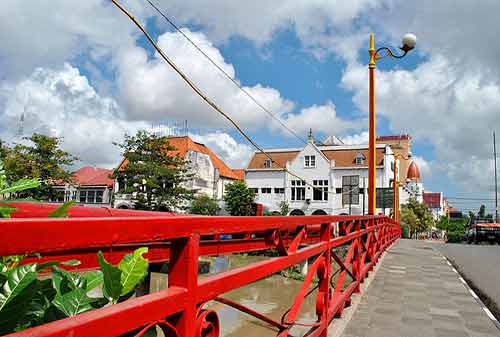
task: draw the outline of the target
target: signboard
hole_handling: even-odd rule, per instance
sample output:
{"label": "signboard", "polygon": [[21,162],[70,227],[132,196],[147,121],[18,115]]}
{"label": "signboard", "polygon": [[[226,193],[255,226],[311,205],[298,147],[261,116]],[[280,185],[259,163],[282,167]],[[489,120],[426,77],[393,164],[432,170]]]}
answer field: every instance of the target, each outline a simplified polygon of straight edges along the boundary
{"label": "signboard", "polygon": [[377,188],[376,191],[376,208],[380,208],[384,209],[387,208],[393,208],[393,188]]}

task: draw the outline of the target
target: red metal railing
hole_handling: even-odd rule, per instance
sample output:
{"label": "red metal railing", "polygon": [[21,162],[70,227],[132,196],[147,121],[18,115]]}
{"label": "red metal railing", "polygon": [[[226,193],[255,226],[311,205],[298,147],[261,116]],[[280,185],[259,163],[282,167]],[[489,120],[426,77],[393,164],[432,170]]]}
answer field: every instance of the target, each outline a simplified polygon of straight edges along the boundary
{"label": "red metal railing", "polygon": [[[207,301],[216,300],[252,315],[277,328],[277,336],[288,336],[290,328],[297,324],[298,312],[305,297],[311,295],[314,275],[318,278],[316,297],[316,321],[310,322],[308,336],[327,336],[327,328],[331,320],[349,305],[352,293],[359,292],[359,286],[385,249],[401,236],[400,226],[387,217],[376,216],[218,217],[190,216],[166,216],[161,213],[140,213],[130,211],[126,216],[79,217],[63,219],[27,218],[0,220],[1,233],[0,256],[34,252],[41,253],[44,259],[58,259],[79,258],[83,263],[79,267],[84,269],[96,267],[97,263],[96,251],[104,251],[107,259],[116,262],[125,254],[140,246],[149,246],[148,258],[152,263],[169,260],[168,288],[151,294],[16,333],[10,336],[117,336],[142,328],[135,336],[141,336],[152,325],[160,325],[167,336],[197,337],[219,335],[219,320],[216,312],[202,307]],[[221,297],[224,293],[256,281],[311,258],[314,260],[290,309],[277,321],[231,300]],[[279,256],[198,280],[198,256],[254,251],[275,248]],[[335,248],[346,245],[347,251],[343,258],[338,255]],[[341,266],[334,273],[332,265]],[[347,283],[347,274],[353,279]]]}

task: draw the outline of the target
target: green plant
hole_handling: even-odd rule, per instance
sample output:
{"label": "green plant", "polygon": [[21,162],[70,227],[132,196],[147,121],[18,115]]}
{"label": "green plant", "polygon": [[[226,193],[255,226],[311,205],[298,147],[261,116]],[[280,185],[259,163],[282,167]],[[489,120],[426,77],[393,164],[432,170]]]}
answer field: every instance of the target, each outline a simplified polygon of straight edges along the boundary
{"label": "green plant", "polygon": [[49,199],[53,191],[51,184],[55,181],[71,182],[71,173],[64,168],[71,166],[77,158],[60,148],[63,139],[35,133],[31,136],[22,138],[26,141],[10,147],[4,146],[2,159],[3,159],[7,176],[10,182],[17,181],[27,178],[37,178],[41,183],[22,192],[22,197],[32,197],[36,199],[45,200]]}
{"label": "green plant", "polygon": [[124,143],[119,144],[115,143],[123,151],[124,163],[113,173],[113,178],[117,179],[124,186],[116,193],[125,193],[133,195],[133,199],[136,209],[160,211],[165,210],[174,211],[179,208],[184,208],[193,197],[193,191],[185,187],[187,182],[193,178],[194,174],[185,160],[176,153],[177,149],[170,145],[167,137],[161,137],[141,130],[134,136],[125,135]]}
{"label": "green plant", "polygon": [[284,216],[288,215],[289,211],[289,205],[287,201],[281,201],[279,205],[281,215],[285,215]]}
{"label": "green plant", "polygon": [[205,195],[200,195],[193,200],[189,211],[191,214],[212,215],[216,215],[219,210],[219,207],[216,201],[209,197]]}
{"label": "green plant", "polygon": [[[100,270],[82,273],[66,271],[59,265],[75,265],[80,262],[73,260],[61,263],[54,261],[39,263],[31,263],[19,265],[25,256],[17,256],[0,257],[0,323],[0,335],[21,330],[55,320],[76,315],[90,310],[119,302],[128,298],[133,294],[136,287],[146,276],[148,268],[148,262],[143,256],[149,249],[144,247],[136,250],[131,254],[125,255],[118,265],[114,266],[105,260],[102,253],[98,252]],[[50,270],[50,278],[38,278],[38,272]],[[102,296],[95,296],[97,287],[102,287]]]}
{"label": "green plant", "polygon": [[255,196],[253,191],[247,187],[245,183],[241,181],[234,181],[234,182],[227,184],[225,193],[224,198],[226,210],[233,216],[242,216],[253,215],[254,211],[252,205]]}

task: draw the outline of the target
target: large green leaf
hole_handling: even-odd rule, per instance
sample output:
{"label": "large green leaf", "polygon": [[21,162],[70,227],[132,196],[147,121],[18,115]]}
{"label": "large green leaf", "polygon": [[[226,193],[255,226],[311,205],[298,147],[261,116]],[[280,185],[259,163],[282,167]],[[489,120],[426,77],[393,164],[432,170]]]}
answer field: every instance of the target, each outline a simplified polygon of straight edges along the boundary
{"label": "large green leaf", "polygon": [[60,206],[56,209],[52,211],[48,214],[48,217],[53,218],[64,218],[68,216],[68,211],[76,202],[75,200],[71,200],[71,201],[66,202]]}
{"label": "large green leaf", "polygon": [[47,311],[51,306],[51,301],[55,298],[56,292],[52,285],[51,279],[45,279],[43,280],[37,280],[37,287],[36,292],[34,296],[28,305],[27,310],[22,321],[22,325],[17,327],[16,330],[19,330],[38,325],[45,322],[45,316]]}
{"label": "large green leaf", "polygon": [[79,288],[71,291],[63,295],[57,295],[51,303],[64,314],[68,317],[76,315],[84,312],[93,309],[91,303],[97,300],[87,296],[85,289]]}
{"label": "large green leaf", "polygon": [[21,179],[13,183],[8,187],[4,187],[4,188],[0,190],[0,194],[12,193],[21,191],[34,188],[40,186],[40,181],[37,179]]}
{"label": "large green leaf", "polygon": [[101,251],[98,251],[98,259],[101,269],[103,273],[104,286],[103,291],[106,297],[113,303],[117,303],[121,294],[122,290],[121,277],[122,271],[118,268],[112,265],[105,260]]}
{"label": "large green leaf", "polygon": [[0,218],[10,218],[11,214],[12,213],[18,210],[14,207],[9,206],[5,205],[0,205]]}
{"label": "large green leaf", "polygon": [[72,290],[81,288],[84,289],[86,288],[86,281],[85,277],[77,273],[72,273],[65,270],[56,266],[53,266],[52,279],[53,285],[58,295],[62,295]]}
{"label": "large green leaf", "polygon": [[48,261],[41,263],[40,262],[37,266],[37,271],[41,271],[48,268],[59,265],[72,266],[76,266],[80,264],[81,263],[80,261],[75,259],[71,259],[63,262],[57,261]]}
{"label": "large green leaf", "polygon": [[0,334],[2,334],[13,331],[13,330],[22,318],[27,310],[28,306],[36,291],[36,264],[26,264],[11,270],[8,274],[7,279],[0,292],[0,323]]}
{"label": "large green leaf", "polygon": [[147,253],[148,249],[146,246],[141,248],[137,249],[131,254],[126,254],[117,267],[122,271],[121,278],[121,282],[122,286],[121,295],[125,295],[129,293],[134,290],[138,283],[142,281],[146,275],[148,270],[148,262],[143,256],[143,254]]}
{"label": "large green leaf", "polygon": [[103,283],[103,274],[101,271],[97,270],[95,271],[91,271],[87,272],[83,275],[87,281],[86,291],[88,292],[94,289],[99,286]]}

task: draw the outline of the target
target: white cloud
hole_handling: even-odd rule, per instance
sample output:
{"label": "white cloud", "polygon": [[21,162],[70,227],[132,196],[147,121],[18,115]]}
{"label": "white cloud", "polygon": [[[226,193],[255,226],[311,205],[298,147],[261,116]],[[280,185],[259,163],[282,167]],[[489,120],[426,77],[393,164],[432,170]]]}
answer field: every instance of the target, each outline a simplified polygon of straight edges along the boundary
{"label": "white cloud", "polygon": [[109,167],[115,166],[120,158],[119,149],[111,143],[121,141],[125,132],[133,133],[140,128],[145,128],[147,124],[140,122],[127,122],[123,120],[123,114],[114,99],[100,96],[90,85],[86,77],[82,76],[77,69],[66,63],[61,69],[54,69],[38,68],[30,76],[15,83],[3,82],[0,88],[0,96],[4,102],[4,109],[0,116],[0,133],[3,139],[12,142],[20,141],[17,134],[20,117],[24,113],[24,135],[30,135],[35,132],[53,135],[63,138],[62,148],[79,157],[83,163]]}
{"label": "white cloud", "polygon": [[211,133],[199,135],[195,134],[189,135],[196,141],[202,143],[209,147],[212,150],[231,168],[242,168],[246,167],[250,158],[254,151],[251,147],[245,144],[239,143],[229,134],[221,132],[217,132],[215,133]]}
{"label": "white cloud", "polygon": [[363,131],[362,133],[350,135],[343,137],[342,136],[342,140],[345,144],[352,145],[368,144],[369,138],[369,134],[367,131]]}
{"label": "white cloud", "polygon": [[421,156],[413,156],[412,159],[416,164],[419,169],[420,174],[423,181],[425,181],[426,178],[430,178],[432,173],[431,164],[426,159]]}
{"label": "white cloud", "polygon": [[[114,49],[130,41],[137,30],[123,14],[108,1],[96,0],[77,1],[55,0],[25,0],[21,1],[0,1],[0,38],[2,45],[0,52],[0,68],[3,75],[12,78],[18,78],[29,75],[36,67],[58,67],[63,63],[86,52],[93,61],[102,61],[111,54]],[[123,3],[132,9],[139,19],[145,19],[144,5],[136,0],[128,0]]]}
{"label": "white cloud", "polygon": [[226,40],[230,37],[237,35],[243,37],[260,44],[270,41],[278,31],[292,27],[305,45],[315,42],[315,38],[331,34],[333,30],[341,30],[349,28],[350,24],[364,13],[368,13],[387,1],[365,0],[352,0],[347,2],[342,0],[299,0],[295,1],[285,0],[268,1],[264,0],[248,1],[220,1],[208,3],[204,0],[182,1],[177,0],[164,4],[166,12],[174,16],[179,22],[200,24],[204,26],[210,37],[217,41]]}
{"label": "white cloud", "polygon": [[[200,126],[227,126],[228,122],[202,100],[180,77],[175,71],[156,55],[152,59],[148,59],[147,52],[142,48],[135,45],[121,50],[117,58],[118,84],[121,100],[129,118],[139,120],[145,119],[150,120],[189,119],[191,125]],[[242,92],[227,79],[178,33],[164,33],[159,38],[158,44],[171,59],[211,98],[239,123],[246,127],[261,127],[269,124],[270,117],[257,106]],[[276,89],[258,85],[244,88],[267,108],[278,116],[293,109],[293,103],[283,98]],[[195,33],[185,30],[196,43],[221,67],[233,78],[235,73],[233,66],[225,61],[223,57],[203,33]]]}
{"label": "white cloud", "polygon": [[338,117],[335,105],[331,102],[328,102],[323,105],[315,105],[302,109],[298,114],[287,114],[284,119],[289,127],[299,133],[306,134],[311,127],[314,132],[322,132],[329,135],[337,135],[344,134],[349,131],[356,130],[366,125],[366,122],[362,120],[350,120]]}

